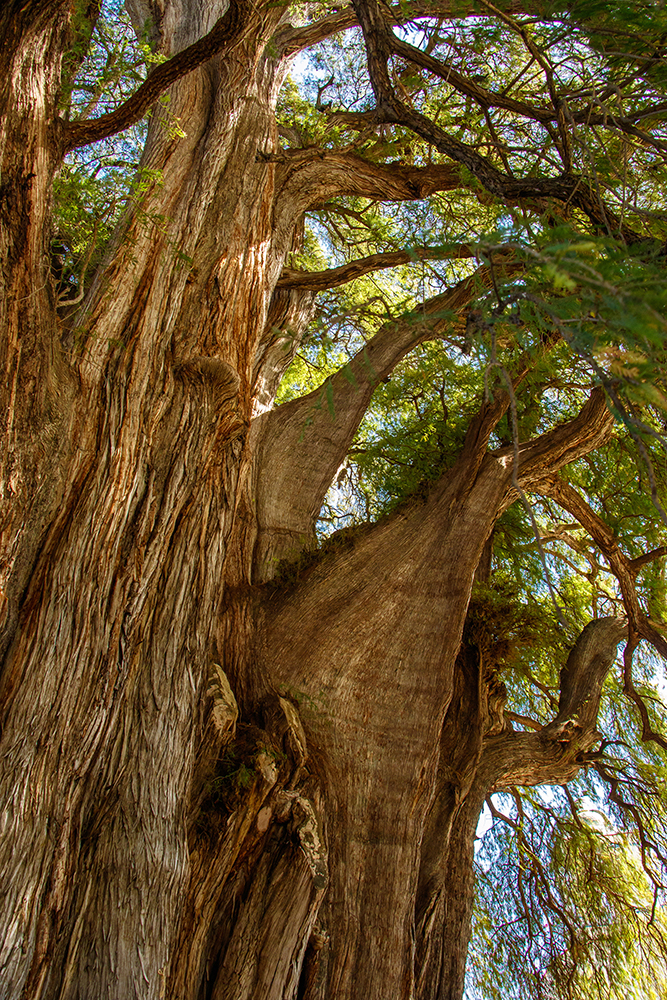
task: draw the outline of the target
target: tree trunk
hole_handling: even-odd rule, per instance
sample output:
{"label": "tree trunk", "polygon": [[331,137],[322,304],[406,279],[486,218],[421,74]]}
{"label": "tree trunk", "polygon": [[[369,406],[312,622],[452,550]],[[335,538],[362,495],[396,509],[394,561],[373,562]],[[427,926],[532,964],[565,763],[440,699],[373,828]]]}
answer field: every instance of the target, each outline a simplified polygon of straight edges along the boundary
{"label": "tree trunk", "polygon": [[[154,114],[142,163],[149,188],[131,200],[107,258],[79,310],[58,321],[46,252],[50,185],[65,143],[56,111],[63,53],[72,36],[68,3],[8,4],[0,17],[3,86],[2,223],[3,504],[2,775],[0,993],[7,998],[211,998],[379,998],[460,996],[470,918],[472,839],[479,809],[494,776],[478,780],[488,685],[471,653],[458,653],[474,575],[495,520],[512,497],[512,458],[487,452],[489,434],[509,404],[503,393],[481,408],[458,459],[424,500],[415,500],[384,522],[332,543],[312,565],[275,577],[281,559],[312,550],[315,517],[379,378],[437,327],[381,330],[355,386],[336,376],[333,415],[311,398],[271,411],[276,386],[312,314],[313,292],[275,289],[304,211],[338,193],[361,193],[400,201],[452,184],[446,168],[375,168],[348,154],[276,158],[274,103],[288,63],[267,44],[280,22],[281,7],[257,14],[241,40],[172,87],[170,109],[188,133],[177,140]],[[526,482],[599,444],[610,428],[596,400],[582,422],[526,448],[521,467]],[[204,35],[227,7],[220,1],[195,17],[194,6],[175,0],[162,6],[160,45],[168,56]]]}

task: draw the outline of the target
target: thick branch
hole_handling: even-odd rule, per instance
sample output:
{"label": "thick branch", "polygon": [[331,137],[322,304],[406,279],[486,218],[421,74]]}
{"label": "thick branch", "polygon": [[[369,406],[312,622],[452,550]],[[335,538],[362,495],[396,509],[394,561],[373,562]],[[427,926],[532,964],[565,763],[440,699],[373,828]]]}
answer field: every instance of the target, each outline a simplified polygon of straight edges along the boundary
{"label": "thick branch", "polygon": [[584,628],[572,649],[560,677],[560,696],[558,713],[554,720],[537,732],[515,732],[509,730],[485,742],[475,783],[479,790],[491,790],[513,786],[564,783],[572,779],[587,761],[586,755],[600,738],[595,728],[603,683],[614,662],[618,645],[628,634],[627,622],[610,617],[593,620]]}
{"label": "thick branch", "polygon": [[[535,489],[539,491],[541,482],[559,469],[601,446],[608,439],[613,427],[613,418],[607,406],[605,392],[600,386],[593,390],[577,416],[527,443],[519,445],[519,466],[517,472],[519,486],[524,490]],[[510,446],[494,452],[500,463],[510,466],[514,460],[514,448]],[[508,495],[508,505],[516,499],[516,491],[512,490]]]}
{"label": "thick branch", "polygon": [[278,51],[285,56],[289,56],[319,43],[332,35],[355,26],[357,22],[354,12],[350,6],[345,6],[340,10],[307,25],[296,27],[289,26],[278,32],[275,38],[275,44]]}
{"label": "thick branch", "polygon": [[289,225],[294,218],[306,211],[322,207],[331,199],[340,196],[355,196],[384,201],[407,201],[424,199],[437,192],[455,190],[462,186],[461,170],[454,165],[433,164],[426,167],[415,167],[399,164],[378,164],[367,161],[355,153],[312,148],[287,152],[271,158],[280,163],[276,178],[276,216],[279,224]]}
{"label": "thick branch", "polygon": [[[421,342],[439,335],[452,324],[452,314],[464,310],[481,288],[490,286],[492,279],[489,267],[482,267],[476,274],[428,301],[416,311],[385,325],[347,365],[317,390],[275,410],[265,418],[270,423],[264,432],[262,449],[257,462],[260,478],[258,485],[258,518],[265,541],[260,537],[257,553],[257,572],[262,579],[275,569],[275,560],[292,553],[292,557],[313,538],[314,524],[325,495],[363,417],[374,389],[407,353]],[[492,419],[478,435],[480,446],[485,445],[493,425]],[[506,271],[516,273],[522,266],[512,261],[506,263]],[[285,549],[278,555],[278,529]],[[495,421],[502,414],[493,410]]]}
{"label": "thick branch", "polygon": [[667,555],[667,546],[661,546],[629,561],[633,572],[636,573],[644,566],[657,559]]}
{"label": "thick branch", "polygon": [[311,272],[285,268],[277,284],[277,288],[300,288],[320,291],[336,287],[369,273],[379,270],[419,261],[471,258],[477,255],[474,249],[464,243],[449,247],[416,247],[405,250],[389,251],[375,254],[349,262],[339,267],[316,272]]}
{"label": "thick branch", "polygon": [[148,78],[129,99],[114,111],[91,120],[68,123],[63,130],[63,143],[65,152],[116,134],[140,120],[160,96],[174,83],[213,57],[239,41],[247,29],[255,6],[253,0],[230,0],[229,8],[223,17],[219,19],[208,34],[154,69]]}
{"label": "thick branch", "polygon": [[593,620],[584,628],[576,642],[560,675],[560,694],[558,715],[542,732],[542,737],[562,741],[565,734],[576,731],[583,732],[595,727],[603,683],[615,659],[618,645],[628,634],[628,623],[612,617]]}
{"label": "thick branch", "polygon": [[378,111],[382,111],[386,107],[390,111],[394,98],[393,88],[388,68],[388,60],[391,53],[390,40],[393,34],[385,23],[380,5],[374,0],[352,0],[359,24],[362,29],[366,45],[368,70],[371,84],[377,103]]}
{"label": "thick branch", "polygon": [[[284,547],[280,558],[290,554],[293,559],[303,547],[312,544],[315,521],[326,493],[362,419],[374,388],[410,350],[422,341],[436,336],[452,322],[451,313],[465,308],[483,285],[489,286],[494,279],[489,268],[480,268],[476,275],[426,303],[418,312],[386,325],[352,361],[317,390],[268,414],[270,425],[265,431],[263,449],[257,461],[262,480],[258,489],[258,518],[260,529],[256,566],[260,579],[270,574],[277,558],[278,530]],[[614,424],[602,389],[595,389],[578,416],[520,447],[519,486],[526,488],[605,442]],[[488,444],[489,435],[509,404],[506,392],[500,392],[493,403],[484,405],[469,426],[463,450],[482,455]],[[494,462],[507,471],[509,479],[514,458],[513,448],[492,452]],[[514,374],[519,381],[530,368],[530,359],[523,357]],[[508,484],[504,507],[516,500],[516,490]],[[522,264],[513,261],[505,265],[509,273],[520,271]]]}
{"label": "thick branch", "polygon": [[[494,736],[487,735],[477,754],[469,753],[457,762],[457,734],[480,732],[485,722],[484,697],[475,699],[476,689],[483,677],[481,668],[476,682],[466,662],[474,661],[475,647],[463,647],[457,662],[457,676],[451,706],[454,735],[448,731],[448,717],[443,728],[443,749],[433,807],[426,823],[417,911],[418,916],[416,958],[419,975],[417,996],[422,1000],[436,996],[450,995],[438,987],[444,982],[458,981],[462,990],[464,971],[461,955],[465,956],[470,933],[469,899],[472,890],[462,891],[461,878],[472,877],[475,833],[482,805],[490,790],[521,785],[568,782],[581,767],[587,747],[595,740],[595,721],[601,684],[614,659],[617,644],[627,633],[627,626],[615,619],[604,619],[590,623],[579,636],[561,676],[561,709],[553,733],[520,715],[514,719],[540,731],[515,733],[510,729]],[[456,701],[457,685],[467,691],[467,703]]]}

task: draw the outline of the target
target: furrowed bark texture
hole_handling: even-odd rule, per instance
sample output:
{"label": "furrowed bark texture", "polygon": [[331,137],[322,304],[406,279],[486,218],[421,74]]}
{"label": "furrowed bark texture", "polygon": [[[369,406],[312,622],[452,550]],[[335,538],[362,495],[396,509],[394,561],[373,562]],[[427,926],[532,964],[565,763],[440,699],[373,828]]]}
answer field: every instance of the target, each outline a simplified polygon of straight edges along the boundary
{"label": "furrowed bark texture", "polygon": [[29,577],[38,540],[62,498],[64,483],[57,455],[60,434],[67,436],[73,384],[64,360],[52,351],[56,327],[53,295],[49,283],[47,247],[52,182],[58,159],[47,138],[55,114],[63,51],[69,37],[68,3],[36,3],[27,11],[24,5],[8,3],[0,13],[0,320],[3,333],[0,348],[2,435],[0,446],[0,542],[14,565],[12,580],[5,579],[0,596],[0,620],[3,625],[2,653],[15,626],[21,592]]}
{"label": "furrowed bark texture", "polygon": [[[47,258],[49,191],[64,143],[57,110],[64,53],[75,35],[70,3],[6,4],[0,16],[2,198],[0,208],[2,413],[1,664],[0,996],[8,998],[254,1000],[451,997],[460,995],[470,921],[472,838],[482,798],[492,787],[574,773],[591,738],[595,715],[576,713],[581,690],[575,665],[564,680],[562,712],[544,734],[513,734],[501,720],[493,668],[461,640],[474,575],[498,514],[515,498],[511,453],[488,451],[489,436],[510,403],[504,394],[482,405],[456,458],[429,493],[375,526],[336,540],[309,566],[317,512],[376,386],[414,346],[444,330],[451,312],[462,314],[490,275],[482,271],[425,304],[419,315],[385,326],[352,363],[355,386],[341,373],[330,380],[333,411],[319,405],[320,393],[274,410],[274,394],[314,312],[314,290],[281,280],[303,212],[343,193],[401,202],[457,186],[458,167],[378,167],[353,152],[280,151],[273,114],[285,68],[270,40],[281,24],[282,6],[232,5],[244,22],[220,53],[197,67],[185,56],[168,105],[187,135],[175,138],[154,112],[141,165],[157,179],[126,211],[104,262],[76,313],[58,322]],[[601,394],[595,392],[579,418],[521,447],[519,479],[525,490],[605,440],[611,425]],[[138,27],[150,16],[157,51],[176,59],[227,17],[227,3],[137,2],[130,7]],[[296,571],[276,574],[285,557],[300,563]]]}

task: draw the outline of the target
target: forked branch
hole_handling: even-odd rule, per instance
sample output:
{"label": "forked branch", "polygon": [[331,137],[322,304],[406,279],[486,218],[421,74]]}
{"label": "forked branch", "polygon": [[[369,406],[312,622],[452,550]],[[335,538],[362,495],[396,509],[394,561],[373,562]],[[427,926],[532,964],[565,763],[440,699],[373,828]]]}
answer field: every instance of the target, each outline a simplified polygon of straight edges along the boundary
{"label": "forked branch", "polygon": [[227,12],[216,23],[208,34],[154,69],[148,78],[127,101],[114,111],[91,120],[70,122],[64,126],[62,139],[64,152],[95,142],[118,133],[139,121],[170,86],[214,56],[237,43],[249,27],[255,6],[254,0],[230,0]]}
{"label": "forked branch", "polygon": [[584,177],[576,175],[567,170],[557,177],[529,177],[517,178],[500,170],[474,148],[448,133],[427,116],[419,112],[398,97],[393,86],[388,67],[389,57],[395,52],[398,41],[382,15],[381,6],[378,0],[352,0],[365,39],[369,76],[376,99],[375,120],[378,125],[382,123],[400,125],[414,132],[440,152],[468,169],[482,186],[492,194],[513,203],[528,198],[552,198],[581,209],[598,230],[617,234],[628,243],[639,243],[642,237],[629,227],[606,205]]}
{"label": "forked branch", "polygon": [[[559,108],[534,105],[522,100],[515,99],[503,92],[494,92],[483,87],[476,81],[460,73],[448,62],[444,62],[401,39],[393,35],[391,46],[394,53],[407,61],[423,68],[440,78],[460,93],[472,98],[482,108],[500,108],[514,112],[525,118],[544,125],[558,124],[559,120]],[[643,144],[667,151],[666,142],[637,127],[632,118],[617,114],[605,108],[602,114],[592,104],[569,114],[572,123],[618,130],[639,140]],[[646,109],[638,115],[651,115],[651,109]],[[660,109],[654,108],[653,114],[661,115]]]}
{"label": "forked branch", "polygon": [[[318,43],[338,32],[356,26],[358,21],[352,4],[343,6],[337,11],[307,25],[295,27],[286,27],[278,33],[275,40],[276,46],[282,54],[288,56]],[[389,25],[399,25],[419,17],[462,17],[472,13],[480,15],[476,4],[471,4],[465,9],[459,4],[441,0],[410,0],[409,12],[404,3],[382,5],[382,14]],[[525,4],[518,4],[513,0],[507,6],[508,11],[515,13],[525,10]]]}
{"label": "forked branch", "polygon": [[533,488],[538,492],[554,499],[564,509],[574,516],[590,535],[605,557],[612,572],[618,581],[630,625],[637,635],[651,643],[662,656],[667,658],[667,642],[655,628],[641,609],[635,585],[636,576],[642,566],[653,559],[662,557],[667,550],[664,546],[634,560],[630,560],[622,551],[612,531],[576,490],[558,476],[551,476],[544,479]]}
{"label": "forked branch", "polygon": [[592,621],[583,629],[569,655],[565,666],[560,673],[560,693],[558,714],[554,720],[542,730],[542,738],[563,741],[565,734],[578,730],[581,734],[595,728],[603,683],[616,658],[618,644],[628,635],[628,623],[614,617],[605,617]]}
{"label": "forked branch", "polygon": [[[518,444],[518,457],[512,445],[494,452],[499,462],[509,465],[518,460],[519,466],[517,473],[519,486],[525,490],[541,491],[541,484],[561,468],[601,446],[610,436],[613,426],[613,417],[607,405],[605,390],[598,386],[592,392],[577,416],[528,442]],[[517,495],[510,490],[507,500],[507,505],[514,501]]]}
{"label": "forked branch", "polygon": [[552,721],[537,732],[516,732],[509,730],[485,741],[475,784],[488,792],[517,785],[560,784],[571,780],[587,762],[587,755],[600,736],[595,729],[603,683],[615,661],[618,644],[628,635],[628,623],[612,617],[594,619],[583,629],[572,649],[560,677],[560,693],[558,713]]}
{"label": "forked branch", "polygon": [[[301,547],[313,538],[314,524],[327,491],[348,450],[375,388],[413,347],[450,329],[464,311],[480,290],[492,284],[490,267],[481,267],[474,275],[426,302],[419,309],[385,325],[342,369],[313,392],[278,408],[264,418],[269,421],[257,465],[260,477],[258,486],[260,527],[270,534],[281,524],[285,545],[293,549],[297,538]],[[478,436],[484,448],[492,427],[503,412],[496,406]],[[518,273],[523,265],[509,259],[504,261],[505,273]],[[496,262],[496,269],[504,264],[500,257]],[[263,558],[259,555],[260,575]]]}
{"label": "forked branch", "polygon": [[646,704],[634,685],[632,669],[633,656],[641,638],[649,642],[663,658],[667,659],[667,641],[643,612],[640,605],[635,584],[636,575],[645,563],[664,555],[667,549],[663,546],[632,561],[621,550],[612,531],[574,488],[559,477],[553,476],[545,479],[537,488],[538,492],[551,497],[564,509],[574,516],[589,534],[606,558],[610,569],[618,581],[629,622],[629,635],[624,654],[624,692],[637,710],[642,724],[642,740],[655,742],[667,750],[667,740],[652,728]]}

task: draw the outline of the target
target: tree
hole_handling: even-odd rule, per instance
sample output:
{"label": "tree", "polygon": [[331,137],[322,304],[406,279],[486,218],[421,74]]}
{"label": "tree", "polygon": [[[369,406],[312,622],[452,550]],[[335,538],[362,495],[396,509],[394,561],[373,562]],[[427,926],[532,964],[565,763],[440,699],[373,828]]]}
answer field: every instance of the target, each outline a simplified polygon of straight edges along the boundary
{"label": "tree", "polygon": [[[491,791],[567,783],[591,766],[621,799],[615,765],[597,747],[602,686],[625,639],[621,696],[632,724],[660,765],[659,710],[632,672],[639,640],[666,651],[656,606],[664,546],[664,13],[650,5],[353,0],[352,5],[127,0],[141,47],[119,75],[110,53],[101,76],[120,89],[116,108],[104,101],[90,67],[100,66],[99,3],[69,0],[9,0],[2,8],[2,960],[3,997],[454,998],[462,994],[473,901],[473,853],[479,814]],[[131,147],[87,173],[88,211],[97,215],[76,244],[65,156],[137,126],[150,111],[140,162],[126,201],[89,208],[102,187],[133,168]],[[322,540],[315,528],[330,487],[347,469],[370,520]],[[318,58],[340,73],[332,82],[286,83],[292,58],[322,43]],[[644,825],[636,802],[625,803],[638,829],[643,852],[660,866],[660,835]],[[501,666],[522,663],[513,681],[526,710],[506,713]],[[521,599],[490,567],[536,572]],[[582,561],[597,552],[585,584],[558,575],[566,547],[582,580]],[[566,645],[556,699],[539,672]],[[388,294],[374,276],[403,266],[403,290]],[[324,353],[328,371],[297,392],[303,370]],[[309,342],[337,321],[342,337]],[[493,641],[480,623],[501,610]],[[510,641],[531,620],[532,644]],[[402,206],[419,202],[427,216],[417,221]],[[551,579],[561,622],[544,589]]]}

